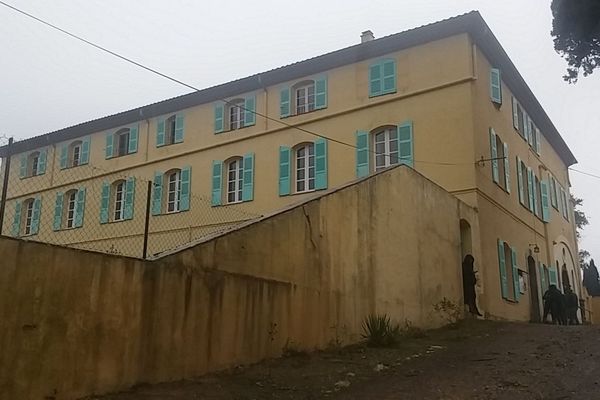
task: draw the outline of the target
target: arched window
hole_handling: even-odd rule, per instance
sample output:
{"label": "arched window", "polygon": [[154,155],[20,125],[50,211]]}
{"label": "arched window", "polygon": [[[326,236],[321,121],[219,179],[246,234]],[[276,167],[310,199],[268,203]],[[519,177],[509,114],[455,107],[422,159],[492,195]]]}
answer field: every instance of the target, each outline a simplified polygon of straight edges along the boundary
{"label": "arched window", "polygon": [[377,129],[372,132],[372,140],[376,155],[375,153],[374,166],[373,164],[374,171],[379,171],[390,166],[395,165],[399,163],[399,146],[398,131],[396,126],[387,126],[382,128]]}
{"label": "arched window", "polygon": [[73,141],[69,146],[69,167],[75,167],[80,165],[81,163],[82,149],[82,141]]}
{"label": "arched window", "polygon": [[27,168],[27,176],[35,176],[39,174],[40,166],[40,152],[38,151],[34,151],[28,155]]}
{"label": "arched window", "polygon": [[113,221],[121,221],[125,219],[125,198],[126,180],[118,180],[112,184],[112,206],[113,211],[112,215],[113,217]]}
{"label": "arched window", "polygon": [[293,90],[293,97],[295,114],[301,114],[316,110],[315,109],[315,80],[306,80],[294,85]]}
{"label": "arched window", "polygon": [[167,213],[177,212],[181,209],[180,205],[181,199],[181,169],[174,169],[169,171],[165,175],[165,185],[167,189],[167,192],[165,209]]}
{"label": "arched window", "polygon": [[74,189],[66,192],[64,198],[64,209],[62,213],[63,217],[63,226],[67,229],[74,228],[76,224],[75,223],[75,219],[77,200],[77,195],[78,191]]}
{"label": "arched window", "polygon": [[295,192],[298,193],[315,190],[315,162],[314,143],[304,143],[294,147],[294,168]]}
{"label": "arched window", "polygon": [[233,130],[242,128],[245,126],[245,122],[244,117],[245,117],[244,110],[244,99],[236,99],[228,102],[227,108],[227,112],[229,124],[229,130]]}
{"label": "arched window", "polygon": [[243,175],[244,171],[243,160],[241,157],[235,157],[226,162],[225,161],[227,176],[227,182],[226,180],[227,187],[226,191],[227,195],[227,203],[235,203],[243,201]]}
{"label": "arched window", "polygon": [[130,132],[130,128],[124,128],[117,131],[114,135],[114,140],[115,144],[114,152],[113,156],[117,157],[127,155],[129,152]]}
{"label": "arched window", "polygon": [[22,235],[30,235],[34,233],[34,205],[35,199],[29,198],[23,202],[22,221],[21,226],[23,226],[23,230]]}

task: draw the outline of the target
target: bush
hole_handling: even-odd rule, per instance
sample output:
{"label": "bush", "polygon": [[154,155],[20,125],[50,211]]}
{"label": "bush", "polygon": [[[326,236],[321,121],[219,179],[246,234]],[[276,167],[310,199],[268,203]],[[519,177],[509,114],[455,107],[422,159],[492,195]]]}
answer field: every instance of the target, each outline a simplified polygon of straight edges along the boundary
{"label": "bush", "polygon": [[456,326],[461,319],[463,314],[462,306],[455,302],[445,297],[442,300],[435,304],[433,306],[434,311],[437,312],[441,319],[445,320],[448,325],[452,326]]}
{"label": "bush", "polygon": [[366,339],[367,345],[375,347],[386,347],[395,345],[399,340],[401,334],[399,324],[393,324],[387,314],[379,315],[374,315],[372,314],[365,318],[362,325],[363,329],[362,337]]}

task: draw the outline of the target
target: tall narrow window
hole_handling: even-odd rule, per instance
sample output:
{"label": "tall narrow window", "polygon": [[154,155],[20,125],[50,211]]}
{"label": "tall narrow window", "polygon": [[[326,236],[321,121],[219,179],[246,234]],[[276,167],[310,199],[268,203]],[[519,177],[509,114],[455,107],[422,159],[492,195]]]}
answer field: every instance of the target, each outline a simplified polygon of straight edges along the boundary
{"label": "tall narrow window", "polygon": [[242,158],[237,158],[230,161],[227,165],[227,203],[235,203],[243,201],[243,171],[244,171]]}
{"label": "tall narrow window", "polygon": [[119,221],[124,220],[125,200],[125,180],[121,180],[113,183],[114,195],[114,206],[113,221]]}
{"label": "tall narrow window", "polygon": [[387,167],[398,164],[399,160],[398,145],[398,136],[396,127],[389,127],[374,133],[374,146],[376,154],[375,157],[375,171],[378,171]]}
{"label": "tall narrow window", "polygon": [[176,115],[172,115],[172,116],[168,118],[165,122],[165,134],[166,144],[173,144],[177,141],[175,140],[176,122]]}
{"label": "tall narrow window", "polygon": [[36,151],[31,153],[28,158],[28,167],[27,176],[35,176],[38,174],[40,157],[40,153]]}
{"label": "tall narrow window", "polygon": [[75,167],[80,165],[82,160],[81,158],[82,154],[82,142],[80,141],[75,141],[69,145],[69,164],[68,162],[69,167]]}
{"label": "tall narrow window", "polygon": [[180,211],[180,201],[181,179],[181,170],[174,170],[166,174],[167,178],[167,185],[168,189],[167,198],[167,206],[166,208],[168,213]]}
{"label": "tall narrow window", "polygon": [[130,130],[127,128],[124,129],[120,130],[116,133],[116,156],[123,156],[128,154],[128,153]]}
{"label": "tall narrow window", "polygon": [[521,163],[521,171],[523,186],[523,191],[524,195],[523,204],[525,207],[529,209],[529,201],[530,195],[529,190],[528,169],[526,165],[522,162]]}
{"label": "tall narrow window", "polygon": [[24,235],[28,235],[32,234],[33,221],[34,205],[34,199],[29,199],[24,202],[24,212],[25,210],[24,217]]}
{"label": "tall narrow window", "polygon": [[237,100],[230,102],[229,109],[229,124],[230,130],[240,129],[244,127],[244,100]]}
{"label": "tall narrow window", "polygon": [[298,146],[295,150],[295,167],[296,189],[296,193],[310,191],[315,190],[315,168],[314,145],[312,142]]}
{"label": "tall narrow window", "polygon": [[301,114],[309,112],[314,111],[315,107],[315,88],[314,81],[310,81],[309,83],[305,83],[295,88],[295,106],[296,114]]}
{"label": "tall narrow window", "polygon": [[497,154],[496,156],[497,160],[499,180],[498,183],[500,186],[506,190],[507,188],[504,157],[505,157],[504,150],[504,144],[498,135],[496,135],[496,142]]}
{"label": "tall narrow window", "polygon": [[64,213],[66,217],[65,222],[65,228],[75,228],[75,214],[76,206],[77,190],[72,190],[66,193],[65,213]]}

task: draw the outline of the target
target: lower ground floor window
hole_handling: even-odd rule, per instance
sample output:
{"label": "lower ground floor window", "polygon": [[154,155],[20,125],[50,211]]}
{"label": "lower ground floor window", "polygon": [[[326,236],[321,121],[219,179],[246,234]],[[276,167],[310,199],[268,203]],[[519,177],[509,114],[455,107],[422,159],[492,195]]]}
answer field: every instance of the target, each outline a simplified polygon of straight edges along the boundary
{"label": "lower ground floor window", "polygon": [[500,283],[501,294],[503,298],[512,301],[518,301],[521,293],[520,272],[517,265],[516,249],[498,238],[497,248],[498,252]]}

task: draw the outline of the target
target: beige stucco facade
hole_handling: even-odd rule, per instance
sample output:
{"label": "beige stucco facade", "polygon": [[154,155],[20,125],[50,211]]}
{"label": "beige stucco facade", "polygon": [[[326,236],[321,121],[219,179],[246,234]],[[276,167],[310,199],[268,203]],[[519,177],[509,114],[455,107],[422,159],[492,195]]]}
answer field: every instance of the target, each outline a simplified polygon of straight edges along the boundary
{"label": "beige stucco facade", "polygon": [[[20,179],[18,168],[12,168],[9,184],[9,200],[3,234],[10,233],[14,202],[42,192],[40,232],[29,239],[59,243],[85,242],[83,247],[104,251],[118,239],[124,254],[139,257],[145,216],[146,182],[152,180],[155,172],[191,166],[191,207],[187,212],[150,217],[150,254],[158,253],[199,238],[209,233],[305,199],[313,193],[279,195],[279,148],[315,141],[316,137],[297,128],[311,131],[327,138],[327,188],[333,188],[355,179],[357,167],[356,133],[411,121],[413,129],[413,157],[415,170],[477,210],[481,231],[472,238],[482,252],[476,258],[479,280],[480,307],[489,317],[524,320],[535,319],[535,302],[540,303],[543,281],[528,266],[528,255],[533,257],[535,271],[539,271],[540,263],[550,267],[564,264],[568,275],[578,278],[577,251],[571,206],[567,207],[569,220],[550,206],[550,222],[545,222],[520,204],[517,183],[517,155],[541,179],[546,179],[549,172],[568,193],[569,184],[567,165],[541,132],[541,150],[539,156],[514,128],[510,87],[502,83],[502,106],[490,102],[490,70],[493,66],[468,34],[463,33],[378,57],[396,60],[396,92],[369,98],[369,67],[376,59],[362,61],[251,92],[232,95],[227,100],[256,96],[256,125],[216,134],[214,130],[214,102],[177,111],[185,116],[185,135],[183,143],[156,147],[157,118],[139,120],[138,151],[127,156],[105,159],[105,139],[107,131],[89,133],[91,139],[89,165],[63,170],[58,167],[58,150],[63,143],[49,144],[47,172],[42,176]],[[212,162],[223,160],[254,153],[253,201],[213,207],[211,203]],[[119,176],[138,177],[133,220],[103,225],[98,222],[102,180],[113,181]],[[287,118],[279,118],[281,87],[321,76],[327,77],[327,108]],[[83,186],[87,189],[84,227],[68,232],[53,232],[52,225],[55,192]],[[526,289],[517,301],[504,299],[501,292],[498,250],[498,239],[516,250],[518,269],[526,283]],[[492,181],[489,128],[494,130],[509,149],[510,193]],[[412,188],[400,188],[400,201],[412,201]],[[580,294],[580,279],[570,284]],[[16,166],[20,154],[12,158]]]}

